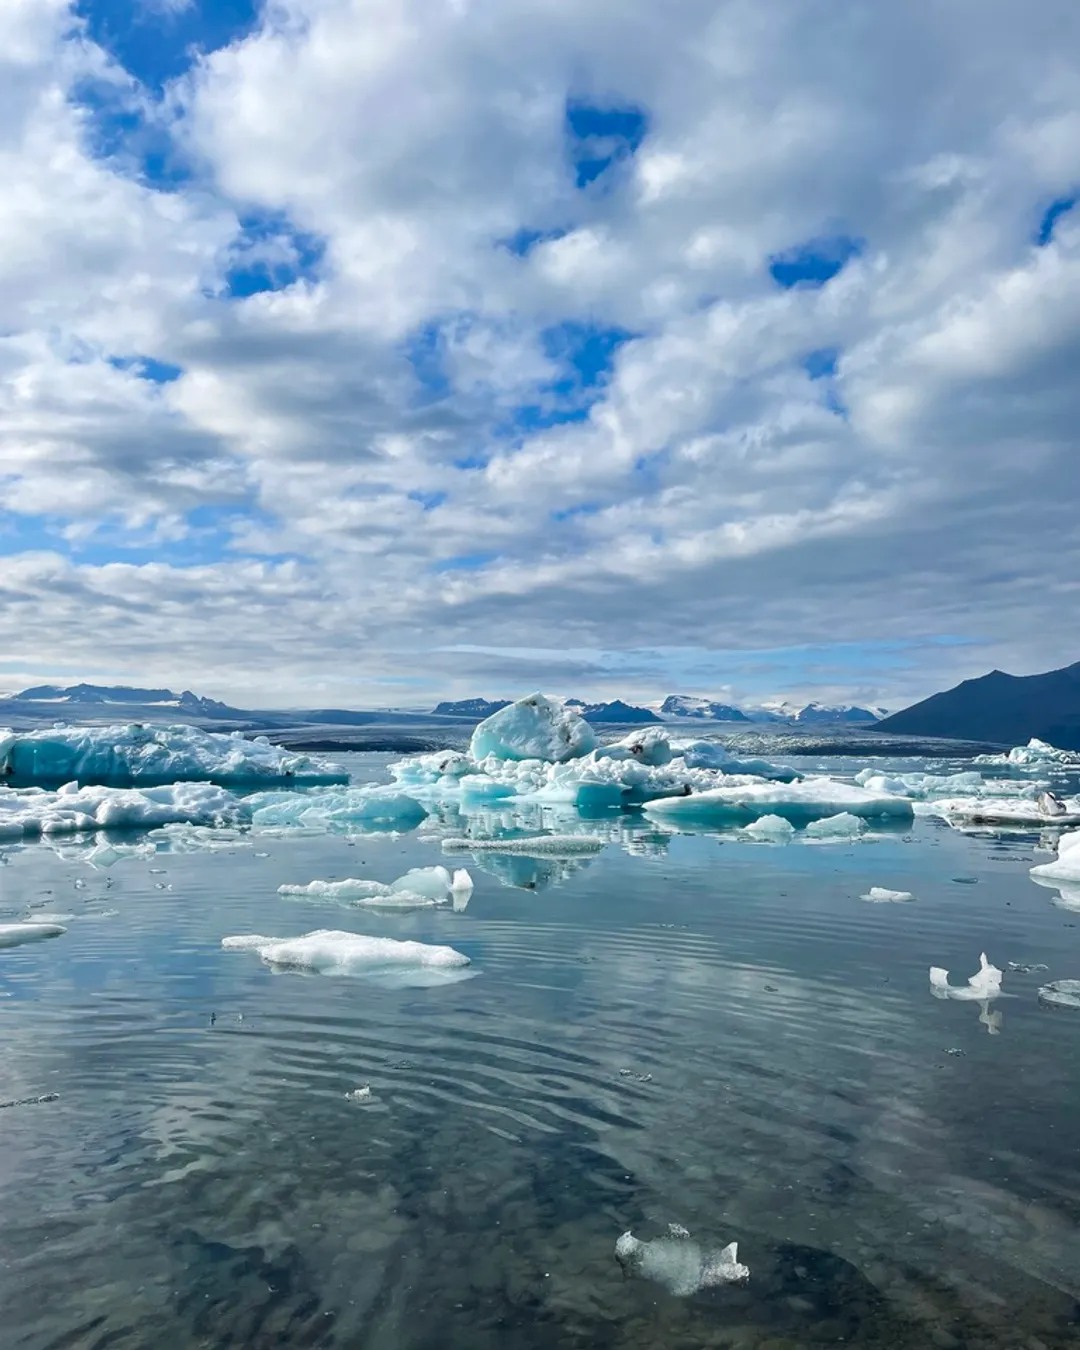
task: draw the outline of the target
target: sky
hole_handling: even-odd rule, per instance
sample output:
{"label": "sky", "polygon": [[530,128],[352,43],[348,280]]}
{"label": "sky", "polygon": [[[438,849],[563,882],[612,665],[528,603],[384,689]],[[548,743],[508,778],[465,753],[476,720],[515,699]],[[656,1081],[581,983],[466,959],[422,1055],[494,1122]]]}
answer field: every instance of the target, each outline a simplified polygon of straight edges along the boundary
{"label": "sky", "polygon": [[514,695],[534,689],[639,700],[679,691],[755,702],[776,694],[897,706],[997,666],[1023,675],[1079,660],[1080,550],[1080,10],[1074,0],[912,0],[900,6],[853,0],[592,0],[4,0],[0,23],[0,690],[51,680],[168,684],[251,706],[421,706],[439,696]]}

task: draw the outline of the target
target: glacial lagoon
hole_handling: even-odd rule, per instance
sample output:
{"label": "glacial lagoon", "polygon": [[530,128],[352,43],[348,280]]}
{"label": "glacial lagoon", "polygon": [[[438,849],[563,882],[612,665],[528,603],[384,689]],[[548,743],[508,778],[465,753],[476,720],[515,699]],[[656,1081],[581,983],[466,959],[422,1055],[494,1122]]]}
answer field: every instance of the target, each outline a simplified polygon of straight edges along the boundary
{"label": "glacial lagoon", "polygon": [[[1040,987],[1080,977],[1080,887],[1035,885],[1028,869],[1051,860],[1061,830],[1048,823],[987,824],[929,814],[810,833],[599,806],[443,797],[414,820],[282,819],[0,839],[0,922],[63,930],[0,951],[0,1300],[4,1346],[14,1350],[265,1350],[277,1348],[712,1347],[770,1350],[823,1346],[1063,1350],[1080,1336],[1080,1011],[1039,1001]],[[465,960],[425,980],[375,965],[314,971],[221,945],[226,937],[294,938],[320,929],[449,949]],[[366,905],[278,888],[361,877],[388,884],[414,867],[468,869],[474,889],[428,905]],[[1030,803],[1043,770],[974,766],[971,762],[787,759],[799,774],[979,774]],[[931,966],[962,990],[984,954],[1003,974],[997,998],[934,997]],[[749,1278],[700,1283],[694,1273],[734,1241]],[[389,783],[390,755],[345,755],[353,783]],[[599,839],[592,852],[529,850],[519,842],[540,833]],[[649,1263],[615,1259],[625,1233],[655,1248]],[[1080,787],[1072,768],[1046,770],[1059,799]],[[442,849],[453,838],[487,842],[475,852]]]}

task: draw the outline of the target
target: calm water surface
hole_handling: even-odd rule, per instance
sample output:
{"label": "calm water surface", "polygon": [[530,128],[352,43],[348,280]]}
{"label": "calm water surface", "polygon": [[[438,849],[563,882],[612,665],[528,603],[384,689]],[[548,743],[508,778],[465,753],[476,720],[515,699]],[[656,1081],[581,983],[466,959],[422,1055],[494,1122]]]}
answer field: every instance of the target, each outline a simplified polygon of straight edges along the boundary
{"label": "calm water surface", "polygon": [[[1035,991],[1048,978],[1080,978],[1080,918],[1027,878],[1037,835],[962,835],[935,821],[861,842],[764,846],[726,835],[663,835],[638,814],[597,824],[619,836],[598,858],[568,863],[501,857],[466,859],[477,885],[467,909],[385,914],[278,896],[279,884],[359,875],[384,880],[443,859],[438,836],[462,831],[452,814],[406,835],[256,837],[221,851],[158,854],[95,870],[42,844],[7,851],[0,869],[0,922],[41,912],[73,915],[62,938],[0,953],[0,1100],[24,1103],[0,1110],[0,1344],[7,1350],[264,1350],[295,1347],[434,1350],[439,1347],[943,1347],[1048,1350],[1080,1344],[1080,1015],[1041,1009]],[[321,926],[452,945],[472,958],[474,978],[426,989],[270,971],[253,953],[221,950],[225,934],[295,935]],[[613,1253],[620,1232],[657,1237],[680,1223],[707,1248],[736,1239],[751,1281],[678,1298],[653,1281],[624,1277]],[[1004,996],[991,1006],[932,999],[926,969],[943,964],[963,983],[985,949],[993,962],[1046,963],[1048,974],[1006,974]],[[869,905],[858,899],[872,884],[915,893],[912,905]]]}

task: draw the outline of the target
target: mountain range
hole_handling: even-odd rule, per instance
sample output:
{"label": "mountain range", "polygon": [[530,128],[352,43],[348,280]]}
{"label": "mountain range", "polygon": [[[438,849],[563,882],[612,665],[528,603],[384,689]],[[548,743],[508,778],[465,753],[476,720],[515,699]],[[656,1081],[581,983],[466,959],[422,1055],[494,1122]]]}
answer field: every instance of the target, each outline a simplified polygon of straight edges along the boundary
{"label": "mountain range", "polygon": [[1080,750],[1080,661],[1065,668],[1030,676],[1015,676],[996,670],[934,695],[879,722],[878,730],[918,736],[944,736],[952,738],[991,741],[1010,746],[1024,744],[1034,736],[1062,749]]}

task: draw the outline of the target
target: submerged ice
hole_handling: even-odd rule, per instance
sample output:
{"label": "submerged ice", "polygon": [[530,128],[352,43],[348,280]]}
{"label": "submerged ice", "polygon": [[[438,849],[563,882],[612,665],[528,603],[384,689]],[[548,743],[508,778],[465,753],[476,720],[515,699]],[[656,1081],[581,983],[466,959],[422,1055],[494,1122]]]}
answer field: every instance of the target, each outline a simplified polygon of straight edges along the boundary
{"label": "submerged ice", "polygon": [[733,1242],[714,1252],[705,1251],[681,1225],[671,1224],[667,1235],[647,1242],[635,1238],[629,1229],[616,1242],[615,1257],[625,1274],[639,1275],[660,1283],[676,1296],[686,1297],[704,1288],[723,1284],[743,1282],[749,1278],[749,1268],[738,1261],[737,1243]]}

